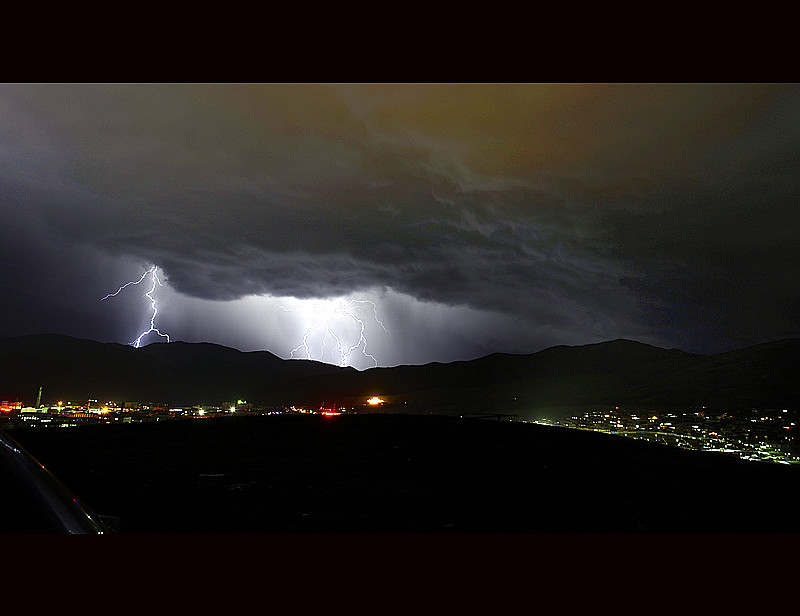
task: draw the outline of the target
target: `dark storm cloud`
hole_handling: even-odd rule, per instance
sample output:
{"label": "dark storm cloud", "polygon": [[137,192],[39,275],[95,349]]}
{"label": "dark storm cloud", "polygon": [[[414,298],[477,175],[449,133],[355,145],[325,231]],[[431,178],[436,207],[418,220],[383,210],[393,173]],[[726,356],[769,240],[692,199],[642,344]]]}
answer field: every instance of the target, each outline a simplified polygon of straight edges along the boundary
{"label": "dark storm cloud", "polygon": [[399,85],[216,85],[0,85],[2,216],[35,218],[55,242],[90,246],[101,254],[161,265],[176,291],[201,298],[229,300],[251,294],[304,297],[336,296],[367,289],[391,289],[419,299],[515,315],[546,327],[604,337],[628,336],[697,349],[798,333],[796,231],[800,137],[798,89],[794,86],[724,85]]}

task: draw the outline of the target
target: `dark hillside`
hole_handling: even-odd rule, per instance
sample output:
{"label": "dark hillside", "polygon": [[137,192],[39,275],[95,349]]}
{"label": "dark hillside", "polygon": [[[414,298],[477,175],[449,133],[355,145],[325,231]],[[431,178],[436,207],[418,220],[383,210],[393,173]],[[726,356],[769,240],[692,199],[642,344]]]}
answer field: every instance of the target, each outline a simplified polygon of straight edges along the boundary
{"label": "dark hillside", "polygon": [[559,346],[528,355],[494,354],[474,360],[388,368],[376,368],[343,376],[329,376],[318,380],[318,387],[340,397],[363,398],[377,393],[394,396],[401,401],[441,411],[475,410],[492,411],[512,410],[533,406],[603,403],[609,404],[628,399],[625,394],[631,389],[702,361],[704,357],[677,350],[667,350],[632,341],[618,340],[609,342],[575,347]]}
{"label": "dark hillside", "polygon": [[44,402],[52,402],[55,395],[58,399],[84,401],[90,398],[101,400],[139,400],[170,404],[215,404],[242,398],[273,404],[295,401],[295,396],[312,380],[324,375],[354,372],[353,368],[342,368],[312,361],[282,360],[267,352],[244,353],[235,349],[207,343],[155,343],[138,349],[127,345],[104,343],[58,335],[38,335],[0,340],[0,395],[5,399],[19,399],[25,404],[34,404],[39,387],[43,387]]}
{"label": "dark hillside", "polygon": [[470,361],[360,370],[307,360],[283,360],[266,351],[246,352],[206,343],[155,343],[138,349],[125,345],[107,344],[61,336],[28,336],[0,340],[0,397],[33,405],[40,385],[44,388],[44,403],[60,399],[142,400],[176,405],[217,404],[241,398],[255,404],[319,406],[322,402],[347,406],[361,405],[368,396],[380,395],[401,408],[459,414],[463,412],[517,412],[544,407],[582,405],[618,405],[707,406],[733,410],[754,407],[800,407],[800,340],[785,340],[712,356],[704,356],[622,340],[573,347],[559,346],[528,355],[495,354]]}
{"label": "dark hillside", "polygon": [[314,380],[327,375],[337,377],[356,370],[312,361],[296,360],[283,360],[266,351],[246,352],[207,343],[193,343],[174,342],[152,344],[139,350],[159,363],[169,365],[173,373],[173,396],[188,403],[221,402],[240,398],[274,405],[300,401],[299,393]]}
{"label": "dark hillside", "polygon": [[655,404],[666,402],[673,404],[705,404],[725,410],[735,409],[800,407],[800,339],[790,339],[757,345],[734,351],[706,357],[667,374],[633,391],[634,397],[647,400]]}
{"label": "dark hillside", "polygon": [[169,392],[171,380],[169,367],[140,353],[131,346],[112,343],[104,343],[58,335],[34,335],[0,340],[0,395],[10,400],[18,397],[24,404],[33,404],[40,386],[44,388],[49,399],[57,395],[59,399],[84,401],[90,398],[102,399],[116,393],[117,398],[135,400],[144,386],[156,401]]}

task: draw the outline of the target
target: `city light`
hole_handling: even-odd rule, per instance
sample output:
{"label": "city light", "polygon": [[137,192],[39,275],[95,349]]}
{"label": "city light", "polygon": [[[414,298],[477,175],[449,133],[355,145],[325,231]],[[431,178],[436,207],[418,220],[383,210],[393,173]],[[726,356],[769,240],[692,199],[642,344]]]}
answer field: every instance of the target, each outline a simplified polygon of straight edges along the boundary
{"label": "city light", "polygon": [[[790,417],[752,409],[756,417],[748,417],[746,413],[714,412],[693,412],[665,413],[672,421],[660,422],[651,409],[646,413],[618,411],[601,410],[591,411],[561,419],[547,419],[536,423],[588,430],[649,441],[682,448],[736,455],[744,460],[789,464],[800,464],[800,449],[795,443],[795,436],[784,431],[792,429],[796,422],[786,422]],[[641,415],[647,416],[651,423],[637,423]],[[697,416],[702,417],[702,424],[697,423]]]}

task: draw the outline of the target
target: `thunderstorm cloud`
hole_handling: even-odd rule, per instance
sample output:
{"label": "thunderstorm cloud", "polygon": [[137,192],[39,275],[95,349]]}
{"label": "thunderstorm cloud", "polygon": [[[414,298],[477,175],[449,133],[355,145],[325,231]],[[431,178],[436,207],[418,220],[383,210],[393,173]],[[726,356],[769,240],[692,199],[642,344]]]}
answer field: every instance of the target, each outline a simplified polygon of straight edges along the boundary
{"label": "thunderstorm cloud", "polygon": [[4,223],[3,336],[54,330],[95,339],[127,341],[118,330],[119,318],[141,320],[146,316],[120,302],[114,317],[96,301],[154,263],[162,270],[173,297],[172,330],[196,322],[191,338],[234,344],[226,330],[247,329],[259,349],[278,344],[254,334],[266,317],[253,308],[246,324],[237,324],[222,310],[257,297],[293,298],[299,301],[364,296],[374,300],[394,337],[381,343],[391,363],[462,359],[493,351],[532,352],[553,344],[578,344],[623,337],[700,352],[713,352],[800,333],[800,253],[797,249],[800,142],[800,89],[795,85],[695,84],[548,85],[542,84],[318,84],[11,85],[0,85],[0,214]]}

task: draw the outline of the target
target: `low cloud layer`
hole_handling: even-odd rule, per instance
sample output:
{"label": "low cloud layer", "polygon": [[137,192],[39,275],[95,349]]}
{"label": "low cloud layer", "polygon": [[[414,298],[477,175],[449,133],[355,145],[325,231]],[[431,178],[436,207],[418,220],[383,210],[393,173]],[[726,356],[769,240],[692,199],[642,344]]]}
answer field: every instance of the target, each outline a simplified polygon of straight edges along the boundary
{"label": "low cloud layer", "polygon": [[[470,327],[462,327],[452,357],[487,350],[509,350],[509,323],[522,324],[513,351],[623,337],[699,351],[715,351],[800,333],[797,231],[800,139],[800,88],[780,85],[299,85],[0,85],[0,216],[12,233],[2,253],[15,270],[4,273],[2,292],[14,296],[3,335],[58,328],[59,319],[88,336],[90,320],[102,332],[95,307],[81,311],[89,295],[104,295],[147,264],[158,264],[176,294],[201,301],[234,302],[250,296],[329,298],[371,293],[495,316],[494,324],[476,318],[470,346]],[[215,341],[227,343],[222,326]]]}

